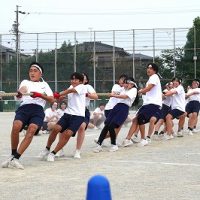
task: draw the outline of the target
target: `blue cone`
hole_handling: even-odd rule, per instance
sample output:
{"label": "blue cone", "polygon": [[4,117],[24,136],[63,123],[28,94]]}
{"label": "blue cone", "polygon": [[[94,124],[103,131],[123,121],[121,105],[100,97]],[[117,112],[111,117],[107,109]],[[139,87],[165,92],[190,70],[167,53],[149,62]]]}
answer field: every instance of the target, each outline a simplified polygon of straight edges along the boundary
{"label": "blue cone", "polygon": [[88,182],[87,191],[87,195],[86,200],[110,200],[112,199],[111,195],[110,186],[108,179],[104,176],[100,175],[96,175],[92,177],[91,177]]}

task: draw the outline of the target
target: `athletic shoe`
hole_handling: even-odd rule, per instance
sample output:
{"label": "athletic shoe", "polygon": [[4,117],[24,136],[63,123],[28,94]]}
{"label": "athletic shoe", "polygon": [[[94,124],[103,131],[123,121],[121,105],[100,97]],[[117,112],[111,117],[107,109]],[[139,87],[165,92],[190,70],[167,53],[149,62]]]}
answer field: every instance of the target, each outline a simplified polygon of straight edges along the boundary
{"label": "athletic shoe", "polygon": [[133,144],[132,140],[126,139],[122,142],[122,146],[127,147],[133,145]]}
{"label": "athletic shoe", "polygon": [[172,135],[165,134],[163,138],[165,140],[169,140],[174,138],[175,137],[171,134]]}
{"label": "athletic shoe", "polygon": [[104,150],[102,148],[99,144],[95,149],[93,149],[94,154],[95,153],[98,153]]}
{"label": "athletic shoe", "polygon": [[140,138],[138,138],[135,134],[131,139],[132,142],[135,143],[139,143],[140,142]]}
{"label": "athletic shoe", "polygon": [[50,162],[54,162],[55,160],[55,154],[51,153],[49,153],[47,157],[47,161]]}
{"label": "athletic shoe", "polygon": [[62,148],[60,151],[56,153],[55,157],[64,157],[65,156],[64,151]]}
{"label": "athletic shoe", "polygon": [[193,132],[192,131],[188,129],[186,132],[186,134],[192,136],[193,134]]}
{"label": "athletic shoe", "polygon": [[182,130],[180,131],[177,132],[177,137],[183,137],[183,131]]}
{"label": "athletic shoe", "polygon": [[110,152],[114,152],[118,150],[119,149],[117,145],[112,145],[110,149],[109,150]]}
{"label": "athletic shoe", "polygon": [[13,158],[9,163],[8,167],[11,168],[15,168],[24,170],[24,166],[20,163],[19,159]]}
{"label": "athletic shoe", "polygon": [[42,159],[46,159],[46,158],[50,152],[50,151],[45,148],[44,150],[40,152],[39,157]]}
{"label": "athletic shoe", "polygon": [[2,162],[1,167],[4,168],[8,168],[10,162],[13,158],[13,155],[11,155],[8,159]]}
{"label": "athletic shoe", "polygon": [[200,130],[195,128],[194,128],[192,132],[195,133],[196,133],[200,132]]}
{"label": "athletic shoe", "polygon": [[149,145],[151,142],[151,140],[148,136],[146,139]]}
{"label": "athletic shoe", "polygon": [[81,158],[80,151],[81,150],[76,150],[74,156],[74,158],[80,159]]}
{"label": "athletic shoe", "polygon": [[148,141],[145,139],[141,139],[141,140],[138,144],[138,145],[136,146],[141,147],[148,145]]}

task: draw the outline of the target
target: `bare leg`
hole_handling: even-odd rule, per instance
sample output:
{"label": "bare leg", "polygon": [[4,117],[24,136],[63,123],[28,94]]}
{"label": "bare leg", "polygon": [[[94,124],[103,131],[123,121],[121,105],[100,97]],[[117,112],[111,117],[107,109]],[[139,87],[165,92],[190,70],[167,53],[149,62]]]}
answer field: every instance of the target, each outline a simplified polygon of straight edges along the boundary
{"label": "bare leg", "polygon": [[84,121],[79,128],[77,138],[76,149],[79,150],[81,149],[85,136],[85,132],[86,124]]}
{"label": "bare leg", "polygon": [[62,129],[62,127],[60,125],[56,124],[53,129],[49,136],[47,143],[47,147],[49,147],[49,149],[55,140],[57,135]]}
{"label": "bare leg", "polygon": [[153,133],[155,125],[155,123],[157,119],[156,117],[151,117],[150,121],[149,122],[148,136],[151,137]]}
{"label": "bare leg", "polygon": [[16,149],[17,150],[19,142],[19,133],[22,128],[22,122],[18,120],[15,120],[13,123],[13,125],[11,133],[11,147],[12,149]]}
{"label": "bare leg", "polygon": [[141,134],[141,139],[145,139],[145,124],[141,124],[143,125],[139,125],[139,129]]}
{"label": "bare leg", "polygon": [[137,131],[138,127],[138,121],[136,116],[135,118],[133,118],[131,127],[130,128],[127,137],[126,135],[126,139],[130,140],[134,133]]}
{"label": "bare leg", "polygon": [[168,114],[166,117],[166,130],[168,135],[171,135],[173,131],[173,118],[171,114]]}
{"label": "bare leg", "polygon": [[37,131],[38,127],[36,124],[30,124],[28,127],[26,134],[20,145],[18,149],[18,152],[21,156],[26,149],[27,149],[31,142],[36,131]]}

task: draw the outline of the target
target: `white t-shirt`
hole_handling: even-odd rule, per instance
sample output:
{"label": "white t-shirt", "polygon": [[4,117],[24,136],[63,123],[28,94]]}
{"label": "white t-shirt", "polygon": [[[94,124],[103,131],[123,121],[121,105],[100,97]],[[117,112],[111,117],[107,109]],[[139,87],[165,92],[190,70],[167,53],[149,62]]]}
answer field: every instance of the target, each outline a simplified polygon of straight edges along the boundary
{"label": "white t-shirt", "polygon": [[[112,108],[119,102],[119,98],[111,97],[110,97],[108,102],[107,103],[105,107],[105,111],[106,110],[114,109]],[[117,94],[119,94],[125,89],[122,87],[118,84],[114,84],[112,88],[111,92],[113,92]]]}
{"label": "white t-shirt", "polygon": [[[87,93],[91,93],[89,94],[94,93],[96,92],[92,86],[88,84],[85,85],[85,86],[87,90]],[[86,97],[86,106],[87,108],[90,104],[90,98]]]}
{"label": "white t-shirt", "polygon": [[59,119],[64,115],[66,108],[63,110],[59,108],[57,111]]}
{"label": "white t-shirt", "polygon": [[199,101],[200,102],[200,88],[195,88],[193,89],[189,89],[187,93],[188,94],[192,93],[193,92],[198,92],[199,94],[194,94],[190,96],[189,95],[188,102],[193,101]]}
{"label": "white t-shirt", "polygon": [[[78,92],[76,93],[72,93],[68,94],[68,105],[65,112],[68,114],[72,115],[81,116],[85,117],[85,112],[86,98],[87,88],[82,84],[77,85],[79,86],[74,87],[74,89]],[[73,88],[73,87],[74,86],[70,86],[69,88]]]}
{"label": "white t-shirt", "polygon": [[186,102],[185,101],[185,93],[184,89],[182,85],[180,85],[176,88],[173,88],[172,91],[176,91],[177,93],[172,96],[172,103],[171,108],[173,109],[177,109],[182,111],[185,112],[185,106]]}
{"label": "white t-shirt", "polygon": [[48,122],[50,121],[46,118],[51,118],[50,122],[51,121],[58,121],[59,117],[57,110],[52,110],[51,108],[47,108],[45,111],[45,115],[44,122]]}
{"label": "white t-shirt", "polygon": [[[23,87],[21,86],[26,86],[27,88],[27,93],[34,92],[40,92],[38,93],[46,94],[48,96],[53,96],[53,93],[51,89],[47,83],[48,82],[35,82],[28,80],[23,80],[20,85],[19,88]],[[22,98],[18,100],[20,100],[21,101],[20,106],[28,104],[36,104],[42,106],[44,109],[46,102],[44,99],[37,97],[38,98],[33,98],[30,96],[22,96]]]}
{"label": "white t-shirt", "polygon": [[130,98],[122,99],[119,98],[119,102],[117,103],[123,103],[129,106],[130,108],[132,105],[132,104],[134,101],[137,95],[137,89],[135,88],[130,88],[132,89],[121,91],[123,92],[119,93],[123,95],[124,94],[128,96]]}
{"label": "white t-shirt", "polygon": [[[172,96],[165,96],[165,97],[162,102],[164,104],[170,107],[172,103]],[[166,89],[162,92],[166,92],[165,91],[167,92],[169,90]]]}
{"label": "white t-shirt", "polygon": [[157,74],[153,74],[153,75],[149,77],[149,79],[146,84],[146,86],[150,84],[153,84],[154,86],[150,91],[146,92],[146,96],[145,94],[143,100],[143,105],[152,104],[153,104],[157,105],[162,106],[162,92],[161,87],[160,80]]}

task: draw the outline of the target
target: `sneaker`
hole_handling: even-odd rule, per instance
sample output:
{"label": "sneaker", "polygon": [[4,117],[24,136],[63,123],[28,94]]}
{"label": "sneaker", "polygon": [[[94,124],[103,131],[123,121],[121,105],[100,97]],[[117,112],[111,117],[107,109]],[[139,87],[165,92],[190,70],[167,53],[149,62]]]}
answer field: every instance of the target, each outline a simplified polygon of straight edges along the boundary
{"label": "sneaker", "polygon": [[74,158],[80,159],[81,158],[80,151],[81,150],[76,150],[74,156]]}
{"label": "sneaker", "polygon": [[148,136],[146,139],[149,145],[151,142],[151,140]]}
{"label": "sneaker", "polygon": [[20,163],[19,159],[13,158],[9,163],[8,167],[11,168],[15,168],[24,170],[24,166]]}
{"label": "sneaker", "polygon": [[183,137],[183,131],[182,130],[180,131],[177,132],[177,137]]}
{"label": "sneaker", "polygon": [[64,151],[62,148],[61,150],[56,153],[55,157],[64,157],[65,156]]}
{"label": "sneaker", "polygon": [[132,142],[135,143],[139,143],[140,141],[140,140],[135,134],[131,139]]}
{"label": "sneaker", "polygon": [[175,137],[171,134],[172,135],[165,134],[163,138],[165,140],[169,140],[174,138]]}
{"label": "sneaker", "polygon": [[99,144],[95,149],[93,149],[94,154],[95,153],[98,153],[104,150],[102,148]]}
{"label": "sneaker", "polygon": [[11,155],[8,159],[2,162],[1,167],[4,168],[8,168],[10,162],[13,158],[13,155]]}
{"label": "sneaker", "polygon": [[133,141],[128,139],[126,139],[122,142],[122,146],[127,147],[133,145]]}
{"label": "sneaker", "polygon": [[109,150],[110,152],[114,152],[118,150],[119,149],[117,145],[112,145],[110,149]]}
{"label": "sneaker", "polygon": [[188,129],[186,132],[186,134],[192,136],[193,134],[193,132],[192,131]]}
{"label": "sneaker", "polygon": [[46,159],[46,158],[50,152],[50,151],[45,148],[44,150],[40,152],[39,157],[42,159]]}
{"label": "sneaker", "polygon": [[138,144],[138,145],[136,146],[141,147],[148,145],[148,141],[145,139],[141,139],[141,140]]}
{"label": "sneaker", "polygon": [[195,133],[196,133],[200,132],[200,130],[195,128],[194,128],[192,132]]}
{"label": "sneaker", "polygon": [[55,154],[51,153],[49,153],[47,157],[47,161],[50,162],[54,162],[55,160]]}

